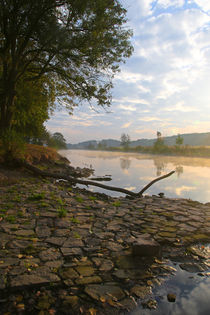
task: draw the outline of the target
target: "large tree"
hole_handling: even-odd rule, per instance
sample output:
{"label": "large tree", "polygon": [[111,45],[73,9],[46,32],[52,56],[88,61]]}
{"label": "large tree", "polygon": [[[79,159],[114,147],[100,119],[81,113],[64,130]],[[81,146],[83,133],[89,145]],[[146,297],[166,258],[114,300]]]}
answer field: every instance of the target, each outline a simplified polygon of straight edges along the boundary
{"label": "large tree", "polygon": [[0,0],[0,137],[12,130],[14,124],[15,113],[21,107],[18,90],[18,85],[21,81],[23,88],[29,81],[32,88],[32,82],[44,82],[40,79],[45,78],[43,89],[49,91],[53,85],[55,92],[55,97],[58,103],[65,106],[71,111],[75,105],[84,100],[102,105],[110,105],[112,81],[113,76],[118,70],[119,66],[132,52],[132,47],[129,40],[132,32],[126,27],[126,11],[118,0]]}

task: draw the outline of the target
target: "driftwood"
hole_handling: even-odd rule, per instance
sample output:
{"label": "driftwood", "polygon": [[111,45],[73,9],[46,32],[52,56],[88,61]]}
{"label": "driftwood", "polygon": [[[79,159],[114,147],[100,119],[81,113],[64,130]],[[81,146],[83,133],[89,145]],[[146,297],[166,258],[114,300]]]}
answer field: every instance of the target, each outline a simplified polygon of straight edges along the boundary
{"label": "driftwood", "polygon": [[63,179],[68,181],[74,184],[80,184],[88,186],[90,185],[102,188],[108,190],[120,192],[134,197],[141,197],[143,193],[144,192],[152,185],[156,182],[172,175],[176,171],[173,171],[155,179],[145,186],[142,190],[137,193],[130,191],[126,189],[113,186],[110,186],[89,180],[83,180],[76,178],[72,176],[66,175],[62,173],[52,173],[47,171],[41,170],[39,168],[32,165],[26,162],[25,162],[20,161],[21,165],[25,167],[27,169],[38,175],[46,177],[50,177],[58,179]]}

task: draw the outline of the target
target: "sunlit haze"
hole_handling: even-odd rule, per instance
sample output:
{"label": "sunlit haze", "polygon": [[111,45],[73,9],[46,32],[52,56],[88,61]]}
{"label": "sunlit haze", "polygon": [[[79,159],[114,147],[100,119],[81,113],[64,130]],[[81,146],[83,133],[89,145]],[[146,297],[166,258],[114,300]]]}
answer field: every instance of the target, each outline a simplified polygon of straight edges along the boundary
{"label": "sunlit haze", "polygon": [[134,34],[133,38],[134,52],[131,58],[121,68],[121,72],[115,77],[114,84],[112,105],[107,111],[96,107],[97,111],[93,111],[85,104],[75,109],[73,117],[65,111],[55,112],[46,125],[51,132],[62,132],[68,143],[74,143],[93,139],[97,140],[110,138],[119,139],[122,133],[128,133],[132,140],[143,138],[155,138],[158,129],[164,136],[168,136],[180,133],[203,132],[210,131],[210,44],[210,0],[160,0],[156,1],[144,0],[123,0],[123,5],[128,11],[128,26],[133,29]]}

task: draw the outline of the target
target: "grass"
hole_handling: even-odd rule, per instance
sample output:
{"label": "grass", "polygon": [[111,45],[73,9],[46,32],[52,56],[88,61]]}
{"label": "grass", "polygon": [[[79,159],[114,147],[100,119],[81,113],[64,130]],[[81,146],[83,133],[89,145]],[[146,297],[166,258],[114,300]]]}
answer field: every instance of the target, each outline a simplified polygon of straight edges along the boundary
{"label": "grass", "polygon": [[118,200],[112,203],[112,205],[116,207],[119,207],[121,204],[122,203]]}
{"label": "grass", "polygon": [[12,224],[14,224],[16,221],[16,217],[12,215],[8,215],[10,216],[5,217],[6,221]]}
{"label": "grass", "polygon": [[37,201],[41,200],[45,198],[45,192],[41,192],[43,193],[37,193],[33,194],[27,198],[28,200],[33,201]]}
{"label": "grass", "polygon": [[77,218],[73,217],[70,219],[71,222],[75,224],[79,224],[80,222]]}
{"label": "grass", "polygon": [[76,196],[75,199],[77,202],[82,203],[84,200],[82,197],[78,196]]}
{"label": "grass", "polygon": [[79,233],[75,232],[74,234],[74,238],[79,239],[81,239],[81,237]]}
{"label": "grass", "polygon": [[58,216],[59,218],[66,217],[67,213],[67,210],[65,208],[61,207],[57,209]]}
{"label": "grass", "polygon": [[94,196],[89,196],[89,199],[93,201],[95,201],[97,198]]}

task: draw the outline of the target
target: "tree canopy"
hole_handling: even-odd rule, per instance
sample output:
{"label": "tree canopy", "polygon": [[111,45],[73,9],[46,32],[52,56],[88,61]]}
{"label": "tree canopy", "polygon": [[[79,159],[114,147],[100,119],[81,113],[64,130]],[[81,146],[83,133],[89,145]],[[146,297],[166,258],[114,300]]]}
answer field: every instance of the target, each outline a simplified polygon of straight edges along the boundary
{"label": "tree canopy", "polygon": [[95,103],[101,106],[109,106],[111,101],[112,78],[119,69],[119,64],[132,54],[132,47],[130,43],[131,32],[126,26],[126,11],[118,0],[6,0],[0,0],[0,138],[6,132],[19,125],[24,114],[28,123],[31,115],[39,115],[39,122],[46,118],[48,111],[54,100],[59,104],[66,107],[70,111],[83,100]]}
{"label": "tree canopy", "polygon": [[131,140],[130,141],[130,136],[128,134],[122,133],[121,136],[120,140],[121,138],[121,144],[126,150],[128,148]]}

